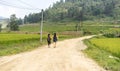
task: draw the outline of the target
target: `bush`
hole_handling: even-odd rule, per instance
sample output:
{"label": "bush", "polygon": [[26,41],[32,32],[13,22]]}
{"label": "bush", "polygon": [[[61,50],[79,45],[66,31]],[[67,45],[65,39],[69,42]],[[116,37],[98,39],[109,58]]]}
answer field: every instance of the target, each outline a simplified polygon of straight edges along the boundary
{"label": "bush", "polygon": [[107,34],[102,35],[109,38],[113,38],[116,37],[115,34],[111,33],[107,33]]}
{"label": "bush", "polygon": [[89,31],[84,31],[83,34],[86,35],[91,35],[93,33]]}
{"label": "bush", "polygon": [[115,38],[120,37],[120,32],[118,31],[112,31],[110,32],[104,33],[103,37],[104,36],[110,38]]}

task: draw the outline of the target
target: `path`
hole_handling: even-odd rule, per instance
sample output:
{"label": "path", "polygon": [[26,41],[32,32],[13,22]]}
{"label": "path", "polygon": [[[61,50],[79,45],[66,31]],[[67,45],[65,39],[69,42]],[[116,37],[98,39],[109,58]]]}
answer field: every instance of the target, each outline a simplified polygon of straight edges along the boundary
{"label": "path", "polygon": [[[90,38],[92,36],[89,36],[85,37],[72,39],[61,41],[57,43],[57,48],[47,48],[47,46],[44,46],[30,52],[27,52],[11,56],[7,56],[3,57],[0,58],[0,71],[106,71],[104,70],[100,67],[92,60],[88,58],[87,58],[85,54],[83,54],[81,50],[85,50],[83,49],[88,48],[83,44],[82,40],[86,38]],[[53,47],[53,45],[50,46]]]}

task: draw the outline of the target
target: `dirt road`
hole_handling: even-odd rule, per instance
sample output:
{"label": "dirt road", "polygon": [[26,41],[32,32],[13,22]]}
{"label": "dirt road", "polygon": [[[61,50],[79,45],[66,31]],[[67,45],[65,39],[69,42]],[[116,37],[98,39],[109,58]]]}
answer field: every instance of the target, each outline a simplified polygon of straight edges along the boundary
{"label": "dirt road", "polygon": [[11,56],[7,56],[3,57],[0,58],[0,71],[106,71],[104,70],[100,67],[92,60],[86,57],[87,56],[80,51],[83,50],[86,48],[88,48],[83,44],[82,40],[86,38],[90,38],[92,36],[89,36],[85,37],[73,39],[61,41],[57,43],[57,48],[52,48],[53,46],[52,44],[50,49],[46,46],[44,46],[30,52],[27,52]]}

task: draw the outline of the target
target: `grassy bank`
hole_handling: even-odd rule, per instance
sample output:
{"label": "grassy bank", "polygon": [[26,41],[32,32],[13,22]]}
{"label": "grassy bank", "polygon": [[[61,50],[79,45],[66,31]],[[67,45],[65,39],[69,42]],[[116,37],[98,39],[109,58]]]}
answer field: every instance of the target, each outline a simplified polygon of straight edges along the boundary
{"label": "grassy bank", "polygon": [[112,38],[114,39],[110,38],[111,39],[105,38],[92,38],[94,39],[84,40],[85,44],[88,46],[88,50],[87,48],[84,52],[90,57],[100,64],[101,66],[107,70],[114,71],[120,71],[120,58],[116,56],[119,56],[120,56],[120,55],[118,55],[119,53],[119,46],[120,48],[119,44],[117,44],[119,40],[119,39]]}
{"label": "grassy bank", "polygon": [[90,40],[91,43],[96,46],[109,52],[110,52],[115,56],[120,58],[120,43],[119,45],[120,41],[120,38],[104,38],[96,39],[98,38],[94,38]]}

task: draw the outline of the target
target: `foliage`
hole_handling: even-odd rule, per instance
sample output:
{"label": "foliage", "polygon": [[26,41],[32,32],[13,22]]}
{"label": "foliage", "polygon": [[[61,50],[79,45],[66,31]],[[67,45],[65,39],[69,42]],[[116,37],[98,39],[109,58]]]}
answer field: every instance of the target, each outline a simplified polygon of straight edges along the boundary
{"label": "foliage", "polygon": [[35,13],[37,14],[34,13],[32,14],[27,15],[29,16],[25,15],[24,19],[24,23],[29,23],[27,22],[32,23],[36,23],[40,21],[41,19],[41,13]]}
{"label": "foliage", "polygon": [[[107,18],[105,19],[110,18],[112,18],[112,20],[116,20],[116,19],[120,18],[120,1],[118,0],[64,0],[66,1],[61,0],[53,4],[53,6],[51,6],[47,9],[44,12],[44,20],[60,21],[65,19],[81,21],[86,20],[104,19]],[[36,13],[30,14],[28,16],[26,15],[24,19],[26,21],[24,22],[34,23],[39,22],[41,19],[41,11],[40,13]]]}
{"label": "foliage", "polygon": [[118,38],[116,37],[120,38],[120,29],[118,28],[113,28],[106,30],[103,35],[104,36],[110,38]]}
{"label": "foliage", "polygon": [[17,18],[17,23],[18,25],[22,25],[23,23],[23,21],[20,17],[18,20]]}
{"label": "foliage", "polygon": [[14,14],[10,16],[10,21],[9,26],[11,31],[18,31],[19,29],[19,28],[16,16],[15,14]]}

